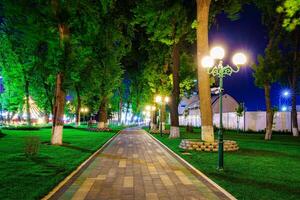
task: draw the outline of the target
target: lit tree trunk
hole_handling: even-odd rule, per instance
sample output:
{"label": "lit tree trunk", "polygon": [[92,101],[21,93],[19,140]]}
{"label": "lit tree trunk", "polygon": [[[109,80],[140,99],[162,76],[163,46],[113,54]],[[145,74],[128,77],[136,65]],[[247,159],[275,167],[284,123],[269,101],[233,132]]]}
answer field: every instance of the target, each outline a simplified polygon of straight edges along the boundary
{"label": "lit tree trunk", "polygon": [[166,105],[163,101],[161,109],[161,122],[162,130],[165,130],[166,118]]}
{"label": "lit tree trunk", "polygon": [[62,73],[58,73],[56,77],[56,83],[55,102],[53,114],[53,122],[52,133],[51,144],[58,145],[62,145],[62,141],[63,127],[64,122],[63,120],[64,114],[65,96],[65,92],[63,89],[63,78],[64,78]]}
{"label": "lit tree trunk", "polygon": [[127,123],[127,119],[129,111],[130,105],[130,98],[127,102],[125,114],[125,125]]}
{"label": "lit tree trunk", "polygon": [[99,117],[98,128],[106,128],[108,127],[107,112],[107,99],[108,98],[104,97],[101,102],[99,112]]}
{"label": "lit tree trunk", "polygon": [[77,100],[76,115],[76,126],[80,126],[80,116],[81,118],[80,114],[81,104],[81,99],[79,89],[80,88],[76,87]]}
{"label": "lit tree trunk", "polygon": [[50,86],[45,82],[43,83],[46,96],[51,110],[51,114],[53,115],[53,112],[54,108],[53,103],[52,96],[49,91],[50,91]]}
{"label": "lit tree trunk", "polygon": [[269,83],[265,83],[264,86],[265,95],[266,109],[266,127],[265,140],[271,140],[272,134],[273,119],[274,113],[271,106],[270,91],[271,86],[270,85]]}
{"label": "lit tree trunk", "polygon": [[118,123],[121,124],[122,122],[122,109],[123,101],[122,96],[121,89],[117,90],[119,91],[119,104],[118,119]]}
{"label": "lit tree trunk", "polygon": [[291,97],[292,101],[292,107],[291,111],[292,121],[292,130],[293,136],[299,136],[298,126],[297,117],[296,100],[297,84],[297,73],[293,73],[292,76],[292,88],[291,86],[292,92],[291,91],[292,95]]}
{"label": "lit tree trunk", "polygon": [[47,125],[49,122],[49,115],[47,110],[45,110],[44,113],[45,113],[44,116],[44,120]]}
{"label": "lit tree trunk", "polygon": [[293,136],[299,136],[298,126],[297,117],[296,99],[297,89],[297,80],[299,77],[299,68],[297,71],[297,66],[298,68],[300,67],[296,65],[299,65],[298,57],[299,51],[299,29],[296,29],[295,32],[295,44],[296,48],[294,53],[293,62],[292,78],[291,82],[292,96],[291,95],[292,101],[292,107],[291,111],[292,121],[292,130]]}
{"label": "lit tree trunk", "polygon": [[157,128],[157,114],[156,110],[152,111],[151,112],[151,130],[156,130]]}
{"label": "lit tree trunk", "polygon": [[211,0],[197,0],[197,49],[198,71],[198,85],[200,102],[201,124],[201,136],[202,140],[207,141],[214,141],[214,134],[212,116],[211,97],[210,84],[210,80],[209,76],[207,72],[201,65],[201,59],[207,54],[209,50],[208,41],[208,22],[209,12]]}
{"label": "lit tree trunk", "polygon": [[169,137],[172,138],[176,138],[180,137],[179,121],[178,114],[178,108],[180,91],[179,86],[179,69],[180,61],[179,44],[174,42],[172,55],[173,65],[172,70],[173,80],[173,84],[172,97],[170,103],[171,122],[170,135]]}
{"label": "lit tree trunk", "polygon": [[29,89],[29,82],[27,79],[25,82],[25,99],[26,113],[26,117],[27,125],[30,126],[31,126],[31,117],[30,108]]}
{"label": "lit tree trunk", "polygon": [[[64,77],[63,70],[61,70],[56,76],[56,84],[55,99],[53,115],[53,120],[52,133],[51,144],[58,145],[62,145],[63,131],[63,127],[64,121],[63,121],[65,101],[65,96],[66,96],[65,92],[63,88]],[[61,17],[62,15],[62,11],[60,7],[60,1],[56,0],[52,0],[51,3],[54,15],[54,16],[58,21],[58,28],[60,40],[60,47],[63,51],[63,55],[62,66],[65,70],[67,63],[67,61],[69,57],[70,53],[70,32],[69,28],[65,23]]]}

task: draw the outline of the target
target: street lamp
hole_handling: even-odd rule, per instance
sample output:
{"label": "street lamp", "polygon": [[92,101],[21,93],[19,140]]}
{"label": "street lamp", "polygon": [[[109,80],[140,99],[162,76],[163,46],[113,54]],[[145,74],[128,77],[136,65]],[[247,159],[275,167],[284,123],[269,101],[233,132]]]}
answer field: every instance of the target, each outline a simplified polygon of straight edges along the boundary
{"label": "street lamp", "polygon": [[236,53],[232,58],[232,60],[235,66],[235,69],[228,65],[224,66],[223,65],[223,60],[225,53],[224,49],[221,47],[213,47],[210,52],[210,56],[205,56],[201,61],[202,67],[206,68],[208,69],[208,73],[214,76],[219,78],[219,103],[220,125],[218,133],[218,168],[219,170],[223,170],[224,164],[223,133],[222,110],[223,112],[222,106],[223,84],[223,79],[226,75],[231,76],[232,73],[237,73],[239,70],[239,66],[243,65],[245,64],[247,60],[246,56],[242,53]]}
{"label": "street lamp", "polygon": [[[288,107],[287,107],[289,104],[290,91],[286,89],[286,90],[281,91],[279,97],[279,101],[278,105],[279,104],[278,106],[280,110],[284,112],[287,111]],[[283,98],[283,102],[282,100]]]}
{"label": "street lamp", "polygon": [[166,97],[163,97],[159,95],[155,97],[155,101],[158,105],[159,103],[159,121],[158,125],[159,124],[160,135],[162,138],[162,106],[163,104],[167,104],[169,101],[169,97],[165,96]]}

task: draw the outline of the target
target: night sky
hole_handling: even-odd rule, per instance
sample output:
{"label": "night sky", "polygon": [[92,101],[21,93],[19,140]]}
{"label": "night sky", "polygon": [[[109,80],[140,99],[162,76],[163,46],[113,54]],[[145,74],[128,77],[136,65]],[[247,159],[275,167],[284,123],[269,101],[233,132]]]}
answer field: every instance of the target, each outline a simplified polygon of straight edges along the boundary
{"label": "night sky", "polygon": [[[214,25],[211,30],[209,35],[210,41],[210,45],[214,47],[214,44],[221,44],[226,49],[226,53],[225,57],[229,58],[225,64],[231,64],[231,58],[235,51],[244,50],[249,59],[249,64],[256,62],[256,58],[258,54],[263,54],[268,41],[267,38],[267,31],[261,24],[261,18],[259,11],[254,6],[246,5],[243,9],[238,20],[232,21],[223,14],[217,17],[217,25]],[[247,66],[242,68],[238,74],[234,74],[230,77],[227,76],[224,81],[225,94],[227,93],[234,97],[238,102],[245,102],[245,105],[249,111],[260,110],[265,110],[264,90],[255,86],[251,66]],[[287,88],[276,83],[272,85],[271,96],[273,105],[278,106],[280,92]],[[297,103],[299,104],[300,100],[298,96]]]}

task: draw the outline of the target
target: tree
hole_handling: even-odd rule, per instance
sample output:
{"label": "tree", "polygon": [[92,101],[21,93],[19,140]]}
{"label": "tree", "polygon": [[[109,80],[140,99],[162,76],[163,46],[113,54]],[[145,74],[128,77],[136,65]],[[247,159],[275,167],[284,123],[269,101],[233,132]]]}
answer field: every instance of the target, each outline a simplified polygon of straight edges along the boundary
{"label": "tree", "polygon": [[240,103],[236,109],[235,109],[237,117],[237,132],[239,132],[240,128],[239,127],[240,117],[242,117],[244,112],[244,104],[242,103]]}
{"label": "tree", "polygon": [[[150,41],[156,41],[169,46],[170,48],[171,59],[165,58],[166,62],[171,66],[172,78],[173,85],[172,92],[172,96],[170,104],[171,119],[171,123],[170,138],[176,138],[180,136],[178,114],[178,109],[180,90],[179,85],[180,79],[179,75],[180,59],[180,45],[184,40],[186,36],[191,30],[191,23],[189,19],[188,11],[187,7],[184,6],[181,1],[168,1],[170,0],[152,1],[148,0],[146,1],[141,1],[137,3],[137,6],[134,10],[135,18],[135,22],[141,26],[145,28],[146,32],[149,36]],[[180,15],[174,15],[174,13],[180,13]],[[157,13],[160,13],[159,18]]]}
{"label": "tree", "polygon": [[277,11],[278,13],[282,13],[286,16],[285,17],[282,24],[285,29],[289,31],[293,31],[296,27],[300,25],[300,1],[298,0],[283,0],[281,5],[277,7]]}
{"label": "tree", "polygon": [[278,77],[280,73],[278,70],[278,65],[280,61],[280,51],[269,42],[269,46],[265,51],[265,58],[260,55],[258,57],[258,63],[257,65],[255,64],[252,66],[254,70],[255,84],[260,87],[263,87],[265,92],[266,112],[267,117],[266,120],[266,127],[265,140],[270,140],[272,136],[272,130],[274,113],[274,109],[271,104],[270,92],[271,88],[271,84],[278,80]]}
{"label": "tree", "polygon": [[[214,136],[212,116],[210,82],[209,76],[205,69],[198,63],[198,83],[200,103],[201,121],[201,136],[202,140],[207,141],[214,141]],[[208,30],[209,12],[211,0],[197,0],[197,58],[199,63],[204,56],[208,54],[209,47],[208,44]]]}
{"label": "tree", "polygon": [[299,56],[300,48],[300,44],[299,27],[297,27],[294,31],[286,33],[285,34],[283,41],[284,50],[282,58],[281,73],[281,78],[280,80],[281,84],[288,85],[291,90],[291,95],[292,103],[291,107],[292,125],[292,130],[293,136],[299,136],[297,116],[296,101],[297,94],[299,93],[300,73]]}
{"label": "tree", "polygon": [[22,84],[24,83],[22,73],[22,69],[21,65],[18,60],[18,57],[13,50],[10,42],[7,37],[5,33],[1,32],[0,38],[0,42],[2,46],[0,50],[0,59],[1,75],[3,78],[4,92],[1,96],[3,107],[8,113],[6,121],[9,123],[15,114],[22,110],[23,104],[24,90],[22,89],[24,85]]}

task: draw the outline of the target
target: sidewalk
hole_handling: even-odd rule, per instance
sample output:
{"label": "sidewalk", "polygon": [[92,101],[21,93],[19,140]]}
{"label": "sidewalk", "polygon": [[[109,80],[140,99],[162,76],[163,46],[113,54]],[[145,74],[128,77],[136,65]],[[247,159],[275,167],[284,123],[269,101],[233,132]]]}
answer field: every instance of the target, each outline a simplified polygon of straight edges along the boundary
{"label": "sidewalk", "polygon": [[143,130],[139,129],[126,129],[119,134],[104,150],[83,172],[65,191],[58,199],[72,199],[76,200],[87,199],[136,199],[140,200],[147,199],[168,199],[173,200],[178,199],[228,199],[224,194],[206,181],[201,181],[193,175],[190,171],[163,148]]}

